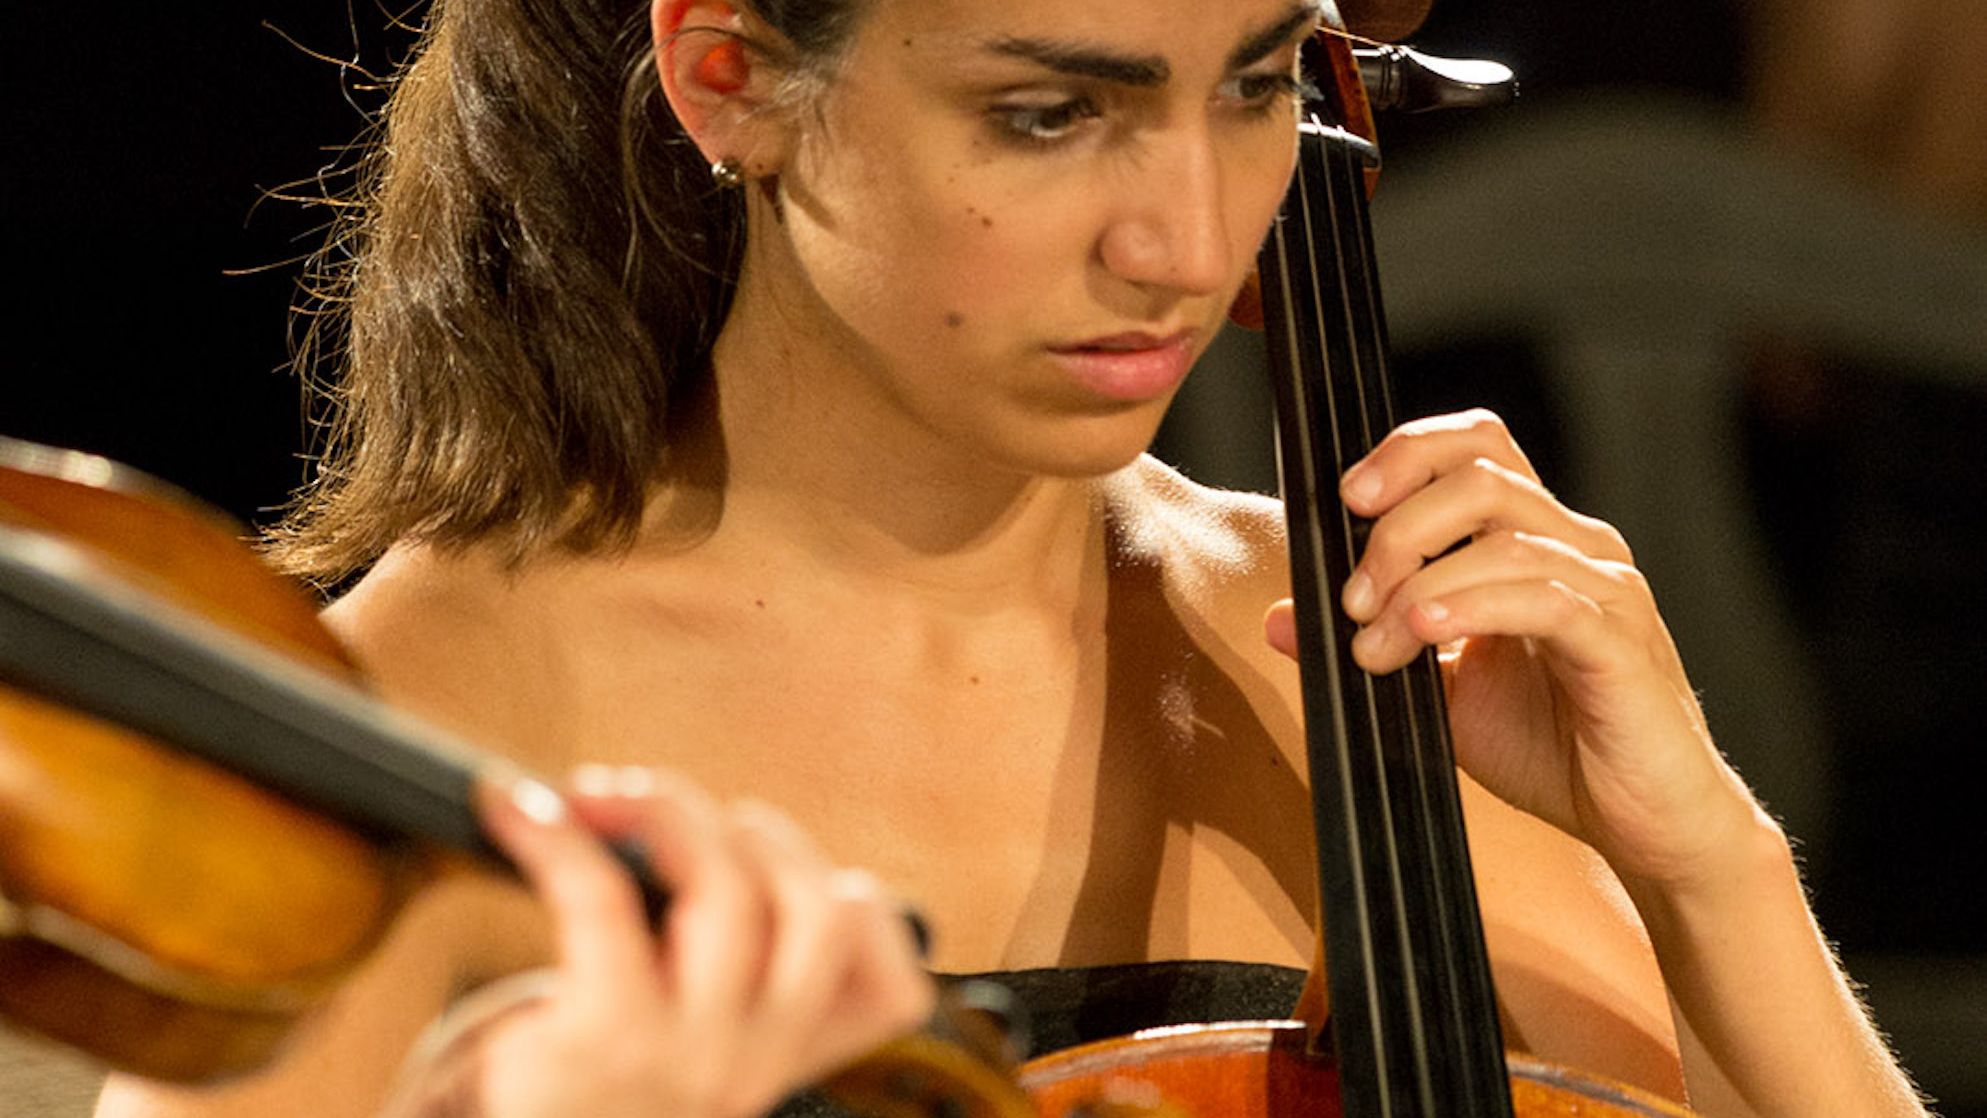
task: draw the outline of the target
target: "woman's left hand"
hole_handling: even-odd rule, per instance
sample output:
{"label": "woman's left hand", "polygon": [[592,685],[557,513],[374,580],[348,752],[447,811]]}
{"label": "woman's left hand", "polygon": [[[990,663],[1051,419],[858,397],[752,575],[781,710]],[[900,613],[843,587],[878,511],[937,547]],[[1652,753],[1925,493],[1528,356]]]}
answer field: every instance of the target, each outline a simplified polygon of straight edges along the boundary
{"label": "woman's left hand", "polygon": [[[1500,419],[1484,410],[1416,421],[1398,428],[1341,479],[1341,497],[1355,514],[1375,518],[1369,541],[1341,600],[1346,613],[1362,626],[1352,644],[1356,662],[1377,675],[1400,669],[1430,645],[1442,648],[1457,762],[1492,793],[1596,848],[1624,879],[1682,888],[1707,878],[1761,816],[1755,801],[1714,747],[1668,632],[1621,536],[1611,525],[1568,509],[1548,492]],[[1295,641],[1289,603],[1273,607],[1267,625],[1271,643],[1294,656]]]}
{"label": "woman's left hand", "polygon": [[[556,968],[500,983],[440,1023],[411,1062],[387,1115],[396,1118],[666,1115],[670,1118],[757,1118],[787,1095],[925,1021],[935,996],[902,910],[869,875],[838,867],[788,818],[763,805],[721,805],[685,779],[659,770],[590,768],[563,799],[531,781],[486,781],[478,803],[489,836],[511,857],[550,915],[558,957]],[[660,927],[650,927],[630,877],[599,839],[622,839],[645,852],[671,900]]]}

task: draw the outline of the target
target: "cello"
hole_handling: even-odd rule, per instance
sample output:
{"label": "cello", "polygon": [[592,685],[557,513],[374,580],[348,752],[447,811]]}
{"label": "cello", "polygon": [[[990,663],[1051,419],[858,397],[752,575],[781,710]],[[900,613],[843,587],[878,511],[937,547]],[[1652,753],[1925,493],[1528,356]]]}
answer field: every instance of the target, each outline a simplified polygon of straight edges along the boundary
{"label": "cello", "polygon": [[1323,917],[1315,959],[1328,961],[1329,1022],[1309,989],[1297,1021],[1176,1027],[1055,1053],[1025,1066],[1021,1077],[1047,1118],[1073,1116],[1114,1077],[1134,1077],[1189,1111],[1243,1118],[1301,1113],[1362,1118],[1583,1114],[1676,1118],[1689,1112],[1659,1096],[1505,1051],[1469,861],[1439,665],[1432,649],[1392,676],[1369,677],[1352,660],[1353,625],[1335,605],[1363,546],[1367,525],[1338,501],[1336,481],[1394,427],[1385,323],[1367,205],[1380,168],[1373,112],[1496,104],[1512,96],[1509,72],[1493,64],[1438,61],[1395,47],[1357,51],[1335,4],[1328,3],[1319,46],[1331,83],[1302,132],[1291,192],[1259,259],[1261,306],[1276,404],[1279,475],[1287,523]]}

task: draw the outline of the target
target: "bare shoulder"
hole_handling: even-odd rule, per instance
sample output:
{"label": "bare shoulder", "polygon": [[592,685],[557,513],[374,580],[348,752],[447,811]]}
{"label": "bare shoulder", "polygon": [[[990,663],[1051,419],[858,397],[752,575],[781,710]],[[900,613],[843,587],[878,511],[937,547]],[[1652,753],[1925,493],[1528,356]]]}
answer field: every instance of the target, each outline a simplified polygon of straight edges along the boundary
{"label": "bare shoulder", "polygon": [[466,638],[471,660],[514,616],[515,583],[493,562],[473,552],[452,553],[421,546],[405,546],[389,551],[355,586],[325,609],[322,618],[358,657],[365,668],[389,686],[403,673],[421,668],[436,669],[434,650],[442,645],[462,646]]}
{"label": "bare shoulder", "polygon": [[1291,594],[1283,505],[1271,496],[1203,487],[1149,456],[1112,478],[1111,497],[1118,564],[1152,573],[1163,595],[1167,625],[1178,627],[1191,640],[1207,683],[1220,690],[1234,690],[1247,699],[1250,717],[1269,729],[1286,761],[1301,770],[1302,734],[1296,717],[1299,707],[1296,666],[1266,643],[1263,621],[1270,606]]}
{"label": "bare shoulder", "polygon": [[538,767],[561,760],[548,748],[550,708],[537,683],[552,675],[544,629],[552,610],[552,577],[507,569],[500,561],[475,551],[443,552],[424,546],[392,550],[352,589],[323,612],[323,620],[355,656],[375,689],[387,700],[469,738],[473,744]]}
{"label": "bare shoulder", "polygon": [[1199,485],[1153,457],[1145,456],[1109,480],[1109,496],[1121,546],[1129,559],[1151,563],[1163,571],[1169,593],[1194,606],[1215,610],[1249,601],[1259,622],[1262,608],[1288,593],[1289,574],[1282,502],[1272,497]]}

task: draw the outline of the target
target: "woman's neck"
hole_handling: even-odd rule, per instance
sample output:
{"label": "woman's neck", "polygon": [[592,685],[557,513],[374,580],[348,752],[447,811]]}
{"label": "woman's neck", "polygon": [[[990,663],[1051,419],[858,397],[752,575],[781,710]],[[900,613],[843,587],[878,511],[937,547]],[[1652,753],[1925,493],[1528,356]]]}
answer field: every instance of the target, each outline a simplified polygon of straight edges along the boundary
{"label": "woman's neck", "polygon": [[1103,513],[1098,480],[1048,477],[1004,467],[922,425],[889,398],[881,380],[859,368],[863,358],[819,320],[805,294],[770,292],[751,282],[749,270],[713,355],[713,399],[703,402],[701,457],[718,459],[719,469],[685,469],[701,492],[669,498],[712,508],[707,545],[729,555],[865,587],[976,612],[1022,605],[1075,609],[1086,594],[1086,558],[1101,555]]}

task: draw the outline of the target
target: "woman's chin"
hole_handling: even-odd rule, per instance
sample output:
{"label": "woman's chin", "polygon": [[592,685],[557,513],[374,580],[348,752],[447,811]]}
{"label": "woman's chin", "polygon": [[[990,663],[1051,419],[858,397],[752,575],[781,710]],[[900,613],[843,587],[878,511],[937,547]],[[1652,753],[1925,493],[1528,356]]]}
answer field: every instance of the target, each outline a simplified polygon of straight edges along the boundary
{"label": "woman's chin", "polygon": [[1072,480],[1099,478],[1113,474],[1132,464],[1147,450],[1156,435],[1163,408],[1140,408],[1133,412],[1075,420],[1049,438],[1034,440],[1017,455],[1029,473]]}

